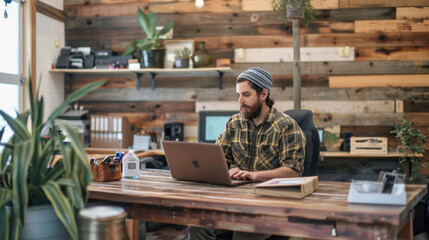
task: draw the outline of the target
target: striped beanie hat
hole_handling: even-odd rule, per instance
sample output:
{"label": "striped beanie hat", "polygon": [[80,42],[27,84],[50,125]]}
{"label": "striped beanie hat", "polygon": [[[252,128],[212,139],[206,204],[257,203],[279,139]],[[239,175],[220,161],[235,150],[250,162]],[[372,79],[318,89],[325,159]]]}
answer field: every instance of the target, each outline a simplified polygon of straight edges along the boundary
{"label": "striped beanie hat", "polygon": [[270,94],[270,92],[273,80],[271,75],[266,71],[258,67],[250,67],[250,68],[243,72],[237,77],[237,81],[243,79],[247,80],[255,84],[263,89],[267,89]]}

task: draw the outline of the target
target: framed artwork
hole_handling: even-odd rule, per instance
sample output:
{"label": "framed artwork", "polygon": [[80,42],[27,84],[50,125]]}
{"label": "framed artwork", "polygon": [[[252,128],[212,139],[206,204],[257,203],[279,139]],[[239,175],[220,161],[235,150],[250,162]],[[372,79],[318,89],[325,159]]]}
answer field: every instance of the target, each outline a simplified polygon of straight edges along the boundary
{"label": "framed artwork", "polygon": [[[185,48],[186,47],[190,49],[191,51],[191,55],[193,55],[195,47],[195,41],[192,39],[188,40],[166,40],[166,55],[164,64],[164,68],[173,68],[175,59],[175,56],[174,51],[178,49],[181,50]],[[189,59],[189,67],[192,68],[193,64],[191,59]]]}

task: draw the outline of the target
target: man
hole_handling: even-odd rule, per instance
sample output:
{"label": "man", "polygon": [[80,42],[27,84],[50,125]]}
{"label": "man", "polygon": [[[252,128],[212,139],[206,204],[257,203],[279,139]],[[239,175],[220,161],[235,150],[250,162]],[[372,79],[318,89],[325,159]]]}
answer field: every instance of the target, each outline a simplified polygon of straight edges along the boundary
{"label": "man", "polygon": [[[224,131],[218,138],[217,144],[222,145],[227,162],[230,167],[230,175],[232,179],[249,179],[256,182],[266,181],[275,178],[297,177],[302,176],[305,150],[305,137],[298,125],[292,118],[283,113],[276,110],[273,106],[274,102],[270,96],[270,92],[273,80],[270,74],[261,68],[252,67],[239,75],[236,82],[236,90],[240,107],[240,113],[232,116],[227,123]],[[226,231],[214,229],[190,227],[188,231],[190,240],[216,239],[216,235],[221,234]],[[239,232],[233,232],[233,240],[244,239],[248,240],[255,239],[266,239],[270,235]]]}

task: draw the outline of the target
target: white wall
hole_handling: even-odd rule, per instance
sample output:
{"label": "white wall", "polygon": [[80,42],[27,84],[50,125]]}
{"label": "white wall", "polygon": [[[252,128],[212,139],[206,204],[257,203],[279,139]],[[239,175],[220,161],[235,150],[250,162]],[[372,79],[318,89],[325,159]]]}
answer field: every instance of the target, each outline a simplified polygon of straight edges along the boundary
{"label": "white wall", "polygon": [[[40,85],[40,93],[44,98],[45,107],[44,118],[46,120],[50,113],[58,107],[64,100],[64,78],[63,74],[57,73],[50,73],[51,66],[56,63],[57,57],[59,56],[61,48],[64,47],[65,39],[65,28],[64,23],[49,17],[38,12],[36,15],[36,52],[37,84]],[[60,10],[63,10],[63,1],[43,0],[43,2],[52,6]]]}

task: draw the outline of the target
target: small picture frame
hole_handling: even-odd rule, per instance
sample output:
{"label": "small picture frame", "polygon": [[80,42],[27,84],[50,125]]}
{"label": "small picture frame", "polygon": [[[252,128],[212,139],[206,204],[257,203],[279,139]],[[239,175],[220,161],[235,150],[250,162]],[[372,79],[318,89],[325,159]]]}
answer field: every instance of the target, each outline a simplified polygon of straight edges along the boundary
{"label": "small picture frame", "polygon": [[[164,64],[164,68],[172,68],[174,67],[175,57],[174,51],[177,50],[181,50],[185,48],[186,47],[190,49],[191,51],[191,56],[193,55],[195,47],[195,41],[192,39],[188,40],[166,40],[166,55]],[[193,68],[193,64],[191,59],[189,59],[189,68]]]}

